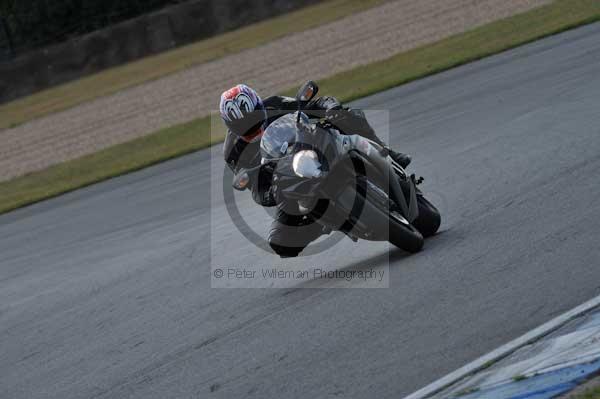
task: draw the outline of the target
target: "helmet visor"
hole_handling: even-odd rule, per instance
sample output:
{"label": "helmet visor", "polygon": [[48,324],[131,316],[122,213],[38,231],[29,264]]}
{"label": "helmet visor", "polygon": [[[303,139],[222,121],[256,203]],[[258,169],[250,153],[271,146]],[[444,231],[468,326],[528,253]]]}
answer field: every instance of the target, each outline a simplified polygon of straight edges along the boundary
{"label": "helmet visor", "polygon": [[226,120],[225,123],[231,132],[236,135],[241,136],[252,136],[256,135],[257,130],[262,127],[266,118],[266,111],[261,109],[245,113],[242,118],[236,119],[229,121]]}

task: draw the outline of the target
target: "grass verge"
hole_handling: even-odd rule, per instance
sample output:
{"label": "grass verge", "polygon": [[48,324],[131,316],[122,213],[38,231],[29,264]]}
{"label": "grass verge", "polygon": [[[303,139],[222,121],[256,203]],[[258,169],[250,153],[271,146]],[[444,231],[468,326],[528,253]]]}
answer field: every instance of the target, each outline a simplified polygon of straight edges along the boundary
{"label": "grass verge", "polygon": [[0,106],[0,129],[14,127],[27,121],[62,110],[67,109],[87,101],[117,92],[122,89],[160,78],[196,65],[266,43],[289,34],[304,31],[331,22],[349,15],[375,6],[389,0],[332,0],[311,6],[214,37],[104,71],[69,83],[45,90]]}
{"label": "grass verge", "polygon": [[572,391],[559,397],[562,399],[600,399],[600,375],[596,372],[595,376],[585,382],[581,385],[577,387]]}
{"label": "grass verge", "polygon": [[600,399],[600,387],[598,388],[591,389],[587,391],[580,396],[577,397],[577,399]]}
{"label": "grass verge", "polygon": [[[600,20],[600,2],[596,0],[558,0],[552,4],[475,29],[426,46],[397,55],[386,60],[348,71],[320,81],[321,92],[336,96],[343,101],[348,101],[386,89],[512,48],[522,44],[578,26]],[[211,139],[209,116],[188,123],[161,130],[148,136],[109,148],[94,154],[53,166],[45,170],[14,179],[0,184],[0,214],[5,212],[135,170],[206,147],[216,142],[223,132]]]}

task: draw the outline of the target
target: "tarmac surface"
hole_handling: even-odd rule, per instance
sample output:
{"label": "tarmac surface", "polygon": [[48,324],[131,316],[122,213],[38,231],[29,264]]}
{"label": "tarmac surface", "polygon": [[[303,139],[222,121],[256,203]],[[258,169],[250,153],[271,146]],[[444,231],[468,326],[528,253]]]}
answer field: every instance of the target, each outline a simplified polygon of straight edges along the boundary
{"label": "tarmac surface", "polygon": [[[443,213],[442,232],[426,242],[423,252],[411,256],[382,244],[345,239],[324,253],[289,262],[382,270],[388,272],[387,289],[303,289],[301,284],[283,289],[213,289],[216,261],[244,264],[281,261],[239,238],[223,205],[221,181],[223,165],[218,149],[203,151],[81,190],[0,217],[0,398],[364,398],[398,398],[410,393],[600,293],[599,245],[600,197],[600,24],[587,26],[361,100],[354,105],[373,110],[390,110],[391,145],[414,156],[410,169],[426,178],[423,189]],[[263,232],[269,222],[264,211],[251,203],[246,192],[236,196],[248,222]]]}

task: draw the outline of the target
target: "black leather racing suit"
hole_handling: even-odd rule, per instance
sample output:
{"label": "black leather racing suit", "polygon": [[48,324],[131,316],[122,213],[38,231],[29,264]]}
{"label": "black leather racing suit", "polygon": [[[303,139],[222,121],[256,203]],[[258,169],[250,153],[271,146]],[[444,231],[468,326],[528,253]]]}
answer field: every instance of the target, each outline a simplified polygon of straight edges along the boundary
{"label": "black leather racing suit", "polygon": [[[277,203],[277,199],[270,186],[270,176],[263,178],[263,174],[256,174],[251,177],[251,188],[253,200],[262,206],[277,206],[276,216],[272,223],[268,239],[271,248],[282,257],[295,257],[311,242],[318,238],[322,233],[322,226],[317,223],[306,225],[300,225],[301,216],[295,210],[287,208],[296,204]],[[312,101],[304,107],[303,112],[311,116],[326,117],[343,132],[357,134],[381,144],[386,145],[376,135],[366,119],[362,111],[353,109],[344,109],[334,97],[321,97]],[[260,141],[249,143],[228,131],[224,144],[224,160],[234,173],[238,173],[242,169],[254,168],[260,164]],[[267,111],[267,125],[285,114],[296,112],[298,108],[297,102],[294,98],[279,96],[267,97],[263,102]],[[338,113],[343,116],[337,117]]]}

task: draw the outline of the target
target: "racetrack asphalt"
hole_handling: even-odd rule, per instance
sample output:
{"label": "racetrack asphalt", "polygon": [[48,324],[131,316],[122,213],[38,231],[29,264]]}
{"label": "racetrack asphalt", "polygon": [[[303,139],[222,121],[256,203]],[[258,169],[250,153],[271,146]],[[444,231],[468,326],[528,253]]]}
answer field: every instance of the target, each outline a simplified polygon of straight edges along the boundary
{"label": "racetrack asphalt", "polygon": [[[574,30],[358,101],[356,107],[390,110],[391,146],[413,154],[411,169],[426,178],[423,188],[443,212],[442,232],[426,242],[424,252],[409,256],[396,249],[387,254],[387,245],[345,239],[326,254],[294,260],[382,268],[390,261],[389,289],[211,289],[211,256],[243,264],[270,258],[248,242],[236,239],[220,196],[221,184],[222,159],[211,161],[211,150],[202,151],[50,200],[0,217],[0,398],[400,398],[600,293],[599,245],[600,189],[600,23]],[[241,205],[250,207],[246,217],[255,225],[267,226],[266,214],[241,194]]]}

